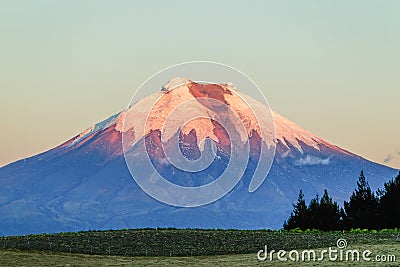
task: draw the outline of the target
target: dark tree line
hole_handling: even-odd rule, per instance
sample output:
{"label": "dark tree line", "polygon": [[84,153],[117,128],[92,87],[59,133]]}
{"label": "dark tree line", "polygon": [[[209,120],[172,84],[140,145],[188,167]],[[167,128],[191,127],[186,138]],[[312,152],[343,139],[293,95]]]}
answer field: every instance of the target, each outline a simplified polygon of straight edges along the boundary
{"label": "dark tree line", "polygon": [[343,208],[340,208],[338,204],[330,198],[326,188],[321,200],[317,194],[310,202],[307,207],[302,190],[300,190],[297,202],[293,207],[293,211],[287,221],[285,221],[283,227],[287,230],[297,228],[304,230],[308,229],[331,230],[347,230],[352,228],[369,229],[400,228],[400,171],[398,176],[389,181],[384,184],[383,189],[379,189],[376,193],[372,191],[364,175],[362,170],[357,183],[357,187],[352,194],[348,202],[344,201]]}

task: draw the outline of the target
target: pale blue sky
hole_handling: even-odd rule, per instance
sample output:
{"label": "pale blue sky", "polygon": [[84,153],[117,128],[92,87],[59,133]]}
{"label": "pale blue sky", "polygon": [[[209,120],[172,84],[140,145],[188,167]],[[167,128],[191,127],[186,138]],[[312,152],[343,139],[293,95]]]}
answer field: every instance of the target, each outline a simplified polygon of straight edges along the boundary
{"label": "pale blue sky", "polygon": [[0,116],[2,128],[0,166],[18,159],[49,149],[68,139],[94,123],[125,108],[138,86],[151,75],[168,66],[187,61],[198,60],[216,61],[238,68],[253,79],[263,90],[272,108],[308,130],[337,145],[380,163],[390,154],[394,157],[388,164],[400,169],[400,126],[399,122],[400,76],[400,1],[367,1],[0,1],[0,86],[2,102]]}

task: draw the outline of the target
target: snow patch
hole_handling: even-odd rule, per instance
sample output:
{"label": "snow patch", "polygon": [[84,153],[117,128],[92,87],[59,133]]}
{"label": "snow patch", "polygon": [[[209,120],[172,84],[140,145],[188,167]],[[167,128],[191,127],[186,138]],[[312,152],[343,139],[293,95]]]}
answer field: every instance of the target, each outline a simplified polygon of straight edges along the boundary
{"label": "snow patch", "polygon": [[116,124],[117,118],[119,117],[120,113],[118,113],[112,116],[111,116],[105,120],[96,124],[93,125],[82,132],[76,137],[72,143],[68,145],[68,148],[73,146],[81,141],[82,141],[92,134],[104,129],[105,129],[115,124]]}
{"label": "snow patch", "polygon": [[300,141],[318,150],[320,150],[319,144],[321,143],[316,136],[300,127],[286,118],[277,113],[272,111],[273,116],[275,121],[276,133],[276,139],[278,139],[288,148],[290,148],[288,142],[292,145],[302,153],[303,153],[302,147],[299,142]]}
{"label": "snow patch", "polygon": [[234,83],[229,82],[226,84],[226,88],[230,90],[231,91],[238,91],[237,88],[232,84]]}
{"label": "snow patch", "polygon": [[161,91],[165,93],[166,93],[176,88],[191,82],[190,80],[186,78],[174,77],[165,84],[162,86]]}

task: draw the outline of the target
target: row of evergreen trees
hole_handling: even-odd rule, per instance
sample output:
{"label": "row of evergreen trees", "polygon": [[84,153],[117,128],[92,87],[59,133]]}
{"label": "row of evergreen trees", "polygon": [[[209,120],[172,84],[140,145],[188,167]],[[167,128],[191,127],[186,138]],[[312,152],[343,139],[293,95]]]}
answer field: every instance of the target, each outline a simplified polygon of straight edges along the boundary
{"label": "row of evergreen trees", "polygon": [[307,207],[302,190],[300,190],[297,202],[288,220],[284,223],[283,227],[287,230],[297,228],[304,230],[308,229],[331,230],[347,230],[352,228],[371,229],[400,228],[400,171],[398,176],[385,183],[383,189],[379,189],[375,194],[371,189],[362,170],[357,183],[357,187],[351,196],[349,202],[345,201],[343,207],[345,208],[340,208],[337,202],[333,201],[326,189],[321,199],[317,196],[311,200]]}

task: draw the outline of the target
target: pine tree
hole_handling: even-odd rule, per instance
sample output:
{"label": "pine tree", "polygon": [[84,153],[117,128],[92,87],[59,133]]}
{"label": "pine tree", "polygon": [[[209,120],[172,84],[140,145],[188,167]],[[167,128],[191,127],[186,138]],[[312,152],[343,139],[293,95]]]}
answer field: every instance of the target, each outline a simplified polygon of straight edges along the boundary
{"label": "pine tree", "polygon": [[301,230],[312,229],[316,229],[323,230],[327,231],[340,229],[341,223],[340,221],[341,217],[341,211],[337,203],[333,201],[331,197],[330,198],[328,192],[325,188],[323,196],[320,200],[318,194],[311,201],[307,207],[302,190],[300,190],[297,202],[293,207],[293,210],[288,220],[284,224],[284,229],[288,230],[296,228],[300,228]]}
{"label": "pine tree", "polygon": [[301,189],[300,189],[297,202],[293,207],[293,211],[290,216],[287,222],[284,223],[284,229],[293,229],[297,227],[305,231],[307,215],[306,217],[307,208],[303,193]]}
{"label": "pine tree", "polygon": [[317,213],[318,223],[317,228],[321,230],[335,230],[339,229],[340,212],[338,204],[332,200],[332,198],[328,196],[328,191],[325,189],[319,205],[319,208]]}
{"label": "pine tree", "polygon": [[371,190],[367,181],[364,174],[362,170],[357,183],[357,188],[352,194],[349,202],[344,201],[344,204],[347,220],[350,227],[355,228],[359,228],[374,229],[378,228],[378,199]]}
{"label": "pine tree", "polygon": [[320,205],[319,198],[318,194],[313,198],[312,198],[309,204],[307,209],[308,227],[311,229],[319,229],[320,224],[319,221],[319,211]]}
{"label": "pine tree", "polygon": [[379,226],[382,228],[396,228],[400,227],[400,170],[397,177],[389,181],[384,184],[384,188],[382,190],[378,190],[378,194],[380,198],[379,219]]}

